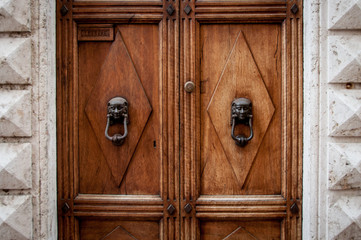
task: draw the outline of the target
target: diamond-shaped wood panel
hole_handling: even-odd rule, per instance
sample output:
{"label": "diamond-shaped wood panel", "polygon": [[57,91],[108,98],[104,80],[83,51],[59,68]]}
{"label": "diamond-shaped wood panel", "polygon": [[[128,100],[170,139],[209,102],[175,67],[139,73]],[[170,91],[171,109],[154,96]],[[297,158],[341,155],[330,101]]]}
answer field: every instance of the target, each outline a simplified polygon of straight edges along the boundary
{"label": "diamond-shaped wood panel", "polygon": [[244,228],[240,226],[231,233],[224,238],[222,239],[225,240],[236,240],[240,239],[245,240],[252,240],[259,239],[254,236],[254,235],[249,232]]}
{"label": "diamond-shaped wood panel", "polygon": [[[94,131],[101,149],[104,155],[111,172],[119,187],[125,174],[127,168],[132,158],[152,110],[151,106],[127,49],[120,32],[118,30],[115,40],[110,48],[109,53],[102,67],[98,80],[93,89],[86,106],[85,111]],[[124,97],[129,103],[128,112],[130,122],[128,126],[128,134],[122,146],[114,146],[112,142],[105,138],[105,129],[107,121],[107,104],[109,100],[117,96]],[[117,133],[123,134],[124,130],[122,124],[117,124],[109,127],[109,135],[111,136]]]}
{"label": "diamond-shaped wood panel", "polygon": [[136,238],[126,230],[123,227],[119,226],[118,226],[110,233],[103,238],[101,239],[104,240],[121,240],[119,239],[126,240],[134,240],[138,239]]}
{"label": "diamond-shaped wood panel", "polygon": [[[241,187],[243,187],[246,178],[252,165],[274,113],[275,109],[266,87],[242,31],[240,31],[225,65],[221,76],[217,84],[207,109],[209,116],[224,150],[228,160],[230,163]],[[231,128],[230,124],[231,120],[231,104],[233,100],[242,97],[249,98],[252,102],[253,120],[254,138],[244,147],[237,146],[231,136]]]}

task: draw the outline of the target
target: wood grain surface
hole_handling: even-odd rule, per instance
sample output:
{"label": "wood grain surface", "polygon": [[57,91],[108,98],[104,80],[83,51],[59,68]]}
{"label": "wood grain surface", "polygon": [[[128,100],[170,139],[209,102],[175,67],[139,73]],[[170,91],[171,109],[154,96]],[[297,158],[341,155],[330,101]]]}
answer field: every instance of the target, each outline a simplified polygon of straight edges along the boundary
{"label": "wood grain surface", "polygon": [[[58,217],[59,239],[281,239],[302,239],[302,60],[302,1],[288,0],[235,0],[229,1],[207,0],[165,0],[125,1],[57,0],[57,130],[58,152]],[[107,102],[118,95],[129,101],[129,117],[128,134],[122,146],[116,146],[104,136],[107,118]],[[254,138],[244,147],[237,146],[231,136],[231,102],[240,97],[249,98],[252,102]],[[125,130],[120,123],[109,127],[109,134],[121,133]],[[236,125],[236,134],[249,134],[249,127]],[[195,83],[195,90],[189,93],[184,90],[184,84],[189,81]],[[290,9],[295,3],[300,10],[294,14]],[[70,11],[61,14],[64,6]]]}

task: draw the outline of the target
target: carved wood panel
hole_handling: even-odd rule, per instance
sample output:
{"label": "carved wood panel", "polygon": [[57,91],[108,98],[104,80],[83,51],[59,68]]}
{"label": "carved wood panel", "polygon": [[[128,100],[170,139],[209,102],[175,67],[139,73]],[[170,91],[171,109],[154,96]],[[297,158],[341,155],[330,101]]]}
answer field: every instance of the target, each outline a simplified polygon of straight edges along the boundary
{"label": "carved wood panel", "polygon": [[[146,41],[149,35],[156,35],[159,28],[155,25],[146,25],[138,28],[116,27],[115,39],[107,50],[98,49],[98,44],[84,42],[80,44],[79,55],[79,83],[82,89],[87,88],[91,89],[85,96],[85,91],[79,91],[79,98],[82,102],[79,107],[79,116],[82,121],[79,134],[81,144],[79,146],[81,154],[79,159],[80,181],[80,186],[90,190],[80,193],[114,193],[105,190],[113,186],[115,193],[132,194],[160,194],[160,157],[159,144],[160,140],[159,113],[159,107],[153,110],[152,105],[160,106],[157,86],[159,82],[158,62],[159,56],[159,43],[157,38]],[[123,96],[129,103],[129,114],[128,135],[122,146],[115,147],[112,142],[104,137],[104,131],[107,120],[107,104],[110,99],[117,96]],[[122,124],[117,124],[109,128],[109,135],[124,132]],[[93,62],[98,56],[88,56],[89,52],[101,55],[103,50],[107,52],[105,59],[99,64]],[[135,35],[133,31],[137,31],[143,27],[142,34]],[[145,60],[140,54],[146,54],[151,57]],[[136,59],[142,59],[135,64],[130,56]],[[142,73],[143,79],[139,78],[138,71]],[[102,179],[107,175],[111,175],[111,178]],[[89,166],[97,166],[92,170]],[[149,158],[144,157],[144,151]],[[145,179],[148,185],[143,185]],[[100,167],[105,170],[99,172]],[[84,79],[83,72],[87,75]],[[94,190],[97,185],[99,190]],[[94,83],[88,86],[95,79]],[[117,68],[113,66],[122,66]]]}
{"label": "carved wood panel", "polygon": [[[57,5],[58,14],[57,31],[57,54],[58,74],[57,79],[58,133],[58,205],[59,239],[176,239],[179,231],[178,226],[178,170],[179,141],[178,132],[179,121],[178,100],[178,29],[177,12],[170,17],[166,10],[170,5],[178,12],[177,2],[145,1],[130,2],[66,1],[58,0]],[[121,146],[116,146],[104,136],[107,120],[107,104],[110,99],[119,96],[124,97],[128,102],[128,135]],[[122,124],[116,124],[109,127],[109,135],[125,132]],[[166,210],[171,203],[175,208],[175,212],[171,214]]]}
{"label": "carved wood panel", "polygon": [[[74,1],[57,0],[57,49],[58,199],[59,239],[301,239],[302,183],[302,1],[167,1]],[[245,147],[237,146],[231,136],[231,102],[240,96],[252,100],[252,116],[254,136]],[[129,120],[127,137],[121,146],[116,146],[105,137],[108,101],[117,95],[127,99]],[[126,131],[121,123],[109,127],[109,135]],[[186,81],[195,82],[195,90],[188,94],[183,87]],[[249,134],[249,127],[236,125],[236,134]],[[299,11],[290,10],[295,3]]]}
{"label": "carved wood panel", "polygon": [[274,221],[234,221],[230,222],[224,221],[216,221],[218,222],[210,221],[202,221],[200,225],[201,239],[209,240],[214,239],[231,240],[242,239],[246,240],[267,239],[281,239],[280,230],[281,226],[280,222]]}
{"label": "carved wood panel", "polygon": [[[201,184],[202,194],[212,195],[216,194],[240,194],[245,191],[251,194],[260,194],[264,193],[275,194],[280,193],[281,169],[281,133],[280,129],[281,105],[280,93],[282,80],[281,70],[280,39],[280,27],[276,25],[249,25],[245,26],[235,25],[231,26],[227,25],[207,25],[201,28],[201,74],[200,78],[202,82],[201,103],[201,161]],[[231,128],[231,111],[230,107],[233,100],[242,97],[250,99],[252,103],[254,138],[244,147],[239,147],[230,136]],[[237,126],[235,131],[249,134],[246,127]],[[258,168],[254,168],[255,163],[262,161]],[[261,39],[261,35],[267,35],[267,39]],[[216,174],[224,171],[228,174]],[[269,188],[276,189],[270,192]],[[272,184],[266,184],[271,180]],[[223,58],[218,57],[224,54]],[[223,59],[220,63],[218,59]]]}
{"label": "carved wood panel", "polygon": [[[181,134],[182,138],[181,173],[181,208],[190,205],[194,211],[188,212],[182,208],[182,239],[267,239],[269,235],[276,239],[301,239],[302,175],[301,167],[302,157],[302,71],[302,6],[302,1],[182,1],[181,10],[189,6],[193,10],[189,13],[181,12],[180,27],[182,32],[181,39],[181,86],[192,79],[196,86],[194,93],[181,92]],[[231,102],[240,96],[252,100],[254,138],[244,147],[237,146],[231,136]],[[236,126],[235,133],[249,135],[249,126]],[[272,227],[265,227],[264,220],[270,221]],[[240,220],[240,224],[233,223]]]}

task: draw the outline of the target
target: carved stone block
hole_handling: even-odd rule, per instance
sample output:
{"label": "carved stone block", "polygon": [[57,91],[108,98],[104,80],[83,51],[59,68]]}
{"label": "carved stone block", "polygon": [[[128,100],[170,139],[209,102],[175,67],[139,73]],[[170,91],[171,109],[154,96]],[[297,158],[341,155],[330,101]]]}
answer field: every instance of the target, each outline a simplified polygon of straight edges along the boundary
{"label": "carved stone block", "polygon": [[32,238],[32,211],[31,196],[0,196],[0,233],[1,239],[10,239],[23,240]]}
{"label": "carved stone block", "polygon": [[357,83],[361,82],[361,35],[351,35],[349,36],[330,36],[329,39],[328,51],[329,63],[329,83],[342,83],[353,82]]}
{"label": "carved stone block", "polygon": [[328,213],[328,227],[329,239],[335,240],[354,239],[361,239],[361,196],[343,196],[334,204],[330,206]]}
{"label": "carved stone block", "polygon": [[1,143],[0,146],[0,189],[26,189],[31,188],[31,145],[28,143],[19,144],[13,143]]}
{"label": "carved stone block", "polygon": [[30,84],[31,66],[31,43],[30,39],[25,38],[0,38],[0,84]]}
{"label": "carved stone block", "polygon": [[361,189],[361,143],[340,143],[342,144],[331,143],[328,147],[328,177],[329,189]]}
{"label": "carved stone block", "polygon": [[330,92],[329,97],[329,136],[361,136],[361,90],[339,90],[341,91]]}
{"label": "carved stone block", "polygon": [[30,31],[30,20],[31,16],[30,5],[30,0],[0,0],[0,32],[11,32]]}
{"label": "carved stone block", "polygon": [[333,0],[328,2],[328,14],[329,18],[328,21],[329,29],[361,29],[361,0]]}
{"label": "carved stone block", "polygon": [[31,136],[31,95],[30,91],[26,90],[1,90],[0,93],[0,136]]}

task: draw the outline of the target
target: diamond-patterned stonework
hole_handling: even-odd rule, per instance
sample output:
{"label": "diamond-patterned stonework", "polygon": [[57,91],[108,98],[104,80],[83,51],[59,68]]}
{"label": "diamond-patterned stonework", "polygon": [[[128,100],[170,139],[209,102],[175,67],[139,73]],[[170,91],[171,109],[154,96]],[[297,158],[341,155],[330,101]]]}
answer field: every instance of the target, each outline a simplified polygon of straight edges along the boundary
{"label": "diamond-patterned stonework", "polygon": [[334,204],[330,206],[328,214],[328,227],[329,239],[335,240],[354,239],[361,239],[361,196],[343,196]]}
{"label": "diamond-patterned stonework", "polygon": [[31,136],[31,95],[30,91],[26,90],[1,90],[0,93],[0,136]]}
{"label": "diamond-patterned stonework", "polygon": [[361,90],[338,90],[340,91],[330,92],[329,99],[329,134],[332,136],[361,136]]}
{"label": "diamond-patterned stonework", "polygon": [[328,2],[329,29],[361,29],[361,0],[333,0]]}
{"label": "diamond-patterned stonework", "polygon": [[30,83],[31,63],[31,48],[30,39],[24,38],[0,38],[0,84],[26,84]]}
{"label": "diamond-patterned stonework", "polygon": [[361,143],[330,143],[328,149],[328,175],[329,189],[361,189]]}
{"label": "diamond-patterned stonework", "polygon": [[329,36],[328,47],[329,69],[329,83],[345,83],[350,82],[361,83],[361,36],[354,35],[350,36]]}
{"label": "diamond-patterned stonework", "polygon": [[22,196],[0,196],[0,233],[1,239],[12,239],[21,240],[32,239],[32,211],[31,196],[24,195]]}
{"label": "diamond-patterned stonework", "polygon": [[[136,149],[139,140],[152,111],[152,108],[146,95],[133,63],[123,40],[120,32],[118,31],[114,42],[113,42],[108,55],[104,63],[98,80],[93,89],[85,109],[86,114],[91,124],[97,138],[98,142],[112,174],[117,184],[120,185],[125,174],[127,168]],[[113,146],[112,142],[105,138],[104,134],[107,121],[107,102],[114,97],[124,97],[128,102],[128,113],[130,122],[128,126],[128,134],[122,146]],[[111,136],[117,133],[123,134],[122,123],[109,127],[109,135]]]}
{"label": "diamond-patterned stonework", "polygon": [[[240,187],[242,187],[252,165],[255,157],[274,113],[275,109],[266,87],[249,48],[242,31],[240,31],[235,42],[218,83],[208,106],[207,111],[219,139],[222,145],[228,160],[232,167],[235,175],[239,183]],[[253,122],[254,135],[253,139],[244,147],[237,146],[231,137],[231,112],[231,104],[233,100],[241,97],[249,98],[252,102]],[[237,136],[237,126],[235,132]]]}
{"label": "diamond-patterned stonework", "polygon": [[28,143],[19,144],[15,143],[1,143],[0,146],[0,189],[26,189],[31,188],[31,145]]}
{"label": "diamond-patterned stonework", "polygon": [[0,38],[0,84],[26,84],[30,83],[31,65],[31,44],[30,39],[24,38]]}
{"label": "diamond-patterned stonework", "polygon": [[30,0],[0,0],[0,32],[11,32],[30,31],[30,19],[31,15],[30,6]]}

